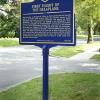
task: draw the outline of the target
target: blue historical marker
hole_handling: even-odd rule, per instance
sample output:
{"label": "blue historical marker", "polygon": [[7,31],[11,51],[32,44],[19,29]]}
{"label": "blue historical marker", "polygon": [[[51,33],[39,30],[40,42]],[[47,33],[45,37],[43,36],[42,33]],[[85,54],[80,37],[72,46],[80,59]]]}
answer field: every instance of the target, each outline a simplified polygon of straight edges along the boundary
{"label": "blue historical marker", "polygon": [[74,24],[74,13],[73,0],[34,0],[34,2],[24,3],[21,4],[21,26],[20,43],[25,44],[50,44],[55,45],[53,44],[60,45],[75,45],[76,42],[75,41]]}
{"label": "blue historical marker", "polygon": [[74,7],[74,0],[34,0],[33,2],[25,3],[21,3],[21,15],[20,26],[20,42],[21,44],[25,44],[29,45],[29,44],[38,46],[42,48],[43,50],[43,100],[48,100],[48,62],[49,48],[53,46],[59,45],[70,46],[74,46],[76,43],[76,39],[75,24]]}

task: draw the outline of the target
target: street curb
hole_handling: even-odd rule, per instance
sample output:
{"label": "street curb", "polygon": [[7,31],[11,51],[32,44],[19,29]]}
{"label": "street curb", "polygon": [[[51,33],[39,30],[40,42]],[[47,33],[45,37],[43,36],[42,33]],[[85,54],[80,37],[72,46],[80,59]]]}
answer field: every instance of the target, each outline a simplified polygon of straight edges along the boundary
{"label": "street curb", "polygon": [[30,78],[24,81],[20,82],[17,83],[8,87],[4,89],[1,89],[0,92],[1,93],[6,91],[17,86],[27,82],[40,77],[42,76],[40,75],[37,76],[33,78]]}
{"label": "street curb", "polygon": [[[24,83],[26,83],[34,79],[41,78],[39,77],[43,78],[41,77],[43,76],[39,75],[33,78],[28,79],[24,81],[17,83],[8,87],[4,89],[0,90],[0,93],[4,92],[10,89],[15,87]],[[52,73],[48,74],[51,75],[64,74],[71,74],[69,73],[74,74],[77,73],[75,74],[85,73],[83,74],[88,73],[89,74],[90,73],[91,75],[91,72],[55,72],[57,73]],[[92,72],[93,74],[97,74],[99,73],[94,73]]]}

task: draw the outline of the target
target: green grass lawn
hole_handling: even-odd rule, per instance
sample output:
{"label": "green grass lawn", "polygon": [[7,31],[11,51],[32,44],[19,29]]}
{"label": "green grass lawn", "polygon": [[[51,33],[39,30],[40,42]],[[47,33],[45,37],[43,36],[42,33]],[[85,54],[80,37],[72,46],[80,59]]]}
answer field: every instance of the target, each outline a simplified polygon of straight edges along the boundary
{"label": "green grass lawn", "polygon": [[95,54],[97,55],[95,55],[90,59],[100,60],[100,54]]}
{"label": "green grass lawn", "polygon": [[80,53],[84,51],[83,46],[77,46],[73,47],[62,47],[58,49],[56,49],[50,52],[50,56],[54,56],[67,57],[67,58],[77,54],[78,53]]}
{"label": "green grass lawn", "polygon": [[77,35],[77,37],[75,38],[80,39],[87,39],[89,37],[86,35]]}
{"label": "green grass lawn", "polygon": [[70,47],[67,46],[59,48],[55,49],[57,48],[53,49],[50,53],[50,56],[54,56],[63,57],[67,57],[68,58],[79,53],[81,53],[85,51],[86,50],[88,50],[94,48],[98,46],[99,47],[100,46],[100,42],[93,42],[95,43],[88,44],[84,44],[76,46],[68,46]]}
{"label": "green grass lawn", "polygon": [[[76,38],[79,39],[87,39],[88,37],[88,35],[83,35],[85,34],[78,35],[77,33]],[[93,37],[100,37],[100,35],[93,35]]]}
{"label": "green grass lawn", "polygon": [[5,47],[14,46],[18,46],[19,44],[18,39],[14,39],[8,38],[9,39],[5,38],[7,39],[2,38],[1,40],[0,38],[0,47]]}
{"label": "green grass lawn", "polygon": [[[100,100],[100,74],[80,74],[72,73],[74,74],[69,74],[65,73],[67,74],[60,74],[50,75],[49,82],[49,100]],[[17,86],[8,90],[4,92],[1,92],[0,95],[0,100],[42,100],[42,83],[40,78],[36,79],[34,79],[30,81]]]}

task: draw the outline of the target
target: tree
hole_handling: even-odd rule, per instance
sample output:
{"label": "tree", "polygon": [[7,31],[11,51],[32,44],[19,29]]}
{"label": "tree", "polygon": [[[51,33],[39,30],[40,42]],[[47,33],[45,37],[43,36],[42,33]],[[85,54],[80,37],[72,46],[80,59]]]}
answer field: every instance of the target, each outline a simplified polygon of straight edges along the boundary
{"label": "tree", "polygon": [[96,31],[97,24],[100,19],[100,9],[99,11],[100,7],[100,0],[76,0],[76,10],[75,8],[76,12],[76,17],[77,27],[81,27],[83,30],[87,30],[88,32],[88,38],[87,43],[89,43],[94,40],[93,39],[94,28]]}
{"label": "tree", "polygon": [[18,37],[19,35],[19,26],[20,28],[19,24],[20,20],[19,21],[20,13],[20,2],[23,2],[21,1],[25,2],[29,2],[31,0],[12,0],[12,2],[10,3],[6,3],[6,0],[0,0],[0,4],[1,4],[4,9],[5,7],[5,11],[7,14],[7,16],[5,16],[2,14],[0,14],[0,37]]}
{"label": "tree", "polygon": [[2,5],[6,3],[6,0],[0,0],[0,5]]}
{"label": "tree", "polygon": [[6,4],[2,6],[5,8],[5,12],[7,12],[7,16],[5,16],[2,14],[0,14],[0,23],[1,21],[0,26],[0,37],[14,37],[18,36],[19,22],[19,13],[20,9],[19,11],[19,5],[16,6],[12,4]]}

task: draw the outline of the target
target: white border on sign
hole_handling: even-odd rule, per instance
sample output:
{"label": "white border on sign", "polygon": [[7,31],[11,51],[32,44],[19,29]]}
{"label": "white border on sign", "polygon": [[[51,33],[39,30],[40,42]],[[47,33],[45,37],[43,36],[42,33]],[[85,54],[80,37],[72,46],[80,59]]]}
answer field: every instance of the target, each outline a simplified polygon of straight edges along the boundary
{"label": "white border on sign", "polygon": [[[74,14],[74,10],[75,4],[74,0],[73,1],[73,42],[69,43],[61,42],[22,42],[21,40],[22,36],[21,31],[21,16],[22,18],[21,13],[21,7],[22,9],[21,4],[23,4],[22,2],[20,5],[20,43],[25,44],[54,44],[57,45],[55,44],[61,45],[59,44],[66,45],[74,45],[75,43],[75,35],[74,30],[75,30],[74,26],[75,28],[74,24],[75,20],[74,22],[74,16],[75,18]],[[28,13],[31,14],[45,14],[43,13]],[[57,13],[55,12],[45,12],[48,13]],[[61,11],[64,12],[71,12],[69,11]],[[25,14],[23,15],[27,15],[29,14]]]}
{"label": "white border on sign", "polygon": [[43,2],[48,2],[48,0],[40,0]]}

